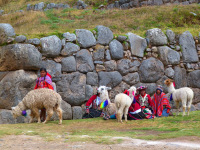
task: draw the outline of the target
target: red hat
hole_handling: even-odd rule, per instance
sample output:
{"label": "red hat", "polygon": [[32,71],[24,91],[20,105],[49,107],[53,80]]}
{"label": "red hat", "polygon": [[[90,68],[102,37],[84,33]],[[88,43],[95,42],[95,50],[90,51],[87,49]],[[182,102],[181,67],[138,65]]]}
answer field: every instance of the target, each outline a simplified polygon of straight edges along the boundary
{"label": "red hat", "polygon": [[138,91],[145,90],[148,88],[145,86],[141,86],[137,88]]}

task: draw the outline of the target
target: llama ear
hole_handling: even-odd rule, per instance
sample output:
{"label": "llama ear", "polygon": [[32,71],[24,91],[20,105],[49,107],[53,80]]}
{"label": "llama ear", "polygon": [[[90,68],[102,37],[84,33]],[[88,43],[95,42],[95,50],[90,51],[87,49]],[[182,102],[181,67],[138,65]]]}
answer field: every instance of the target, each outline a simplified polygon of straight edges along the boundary
{"label": "llama ear", "polygon": [[107,90],[111,90],[113,88],[109,87],[106,87]]}

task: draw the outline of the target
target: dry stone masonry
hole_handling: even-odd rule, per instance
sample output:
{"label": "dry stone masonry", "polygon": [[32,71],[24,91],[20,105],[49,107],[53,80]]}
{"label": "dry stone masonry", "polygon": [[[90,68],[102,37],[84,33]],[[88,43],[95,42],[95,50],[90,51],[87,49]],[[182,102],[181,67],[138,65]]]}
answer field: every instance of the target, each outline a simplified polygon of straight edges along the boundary
{"label": "dry stone masonry", "polygon": [[[39,67],[46,67],[48,72],[52,75],[52,79],[57,87],[57,92],[63,97],[62,106],[64,119],[80,119],[84,111],[84,104],[92,95],[96,93],[96,88],[101,85],[109,86],[113,88],[108,94],[113,102],[115,95],[123,91],[133,85],[136,86],[144,85],[148,86],[147,91],[152,97],[154,93],[157,85],[163,85],[164,90],[167,94],[167,89],[163,81],[168,78],[174,79],[176,83],[176,88],[187,86],[193,88],[195,95],[193,103],[193,110],[200,110],[200,37],[193,37],[188,30],[180,35],[175,35],[173,31],[167,30],[165,36],[164,32],[157,28],[147,30],[146,37],[141,37],[132,33],[128,33],[125,35],[113,36],[113,32],[107,27],[100,25],[91,31],[83,29],[78,29],[73,33],[65,32],[62,39],[54,35],[39,39],[35,38],[31,39],[27,39],[24,35],[15,36],[15,32],[12,26],[8,24],[0,24],[0,45],[0,123],[4,123],[27,122],[24,118],[13,119],[11,113],[11,107],[17,105],[29,91],[33,90],[38,73]],[[56,120],[56,114],[52,117]],[[9,39],[14,39],[11,43]],[[37,6],[38,9],[42,7]]]}

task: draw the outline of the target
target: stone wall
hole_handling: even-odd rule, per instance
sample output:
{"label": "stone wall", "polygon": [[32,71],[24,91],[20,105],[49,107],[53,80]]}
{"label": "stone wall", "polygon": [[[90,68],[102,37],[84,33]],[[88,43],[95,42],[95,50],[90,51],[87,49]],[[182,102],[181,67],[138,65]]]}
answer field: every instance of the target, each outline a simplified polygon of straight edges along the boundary
{"label": "stone wall", "polygon": [[[129,32],[125,35],[113,36],[112,32],[109,28],[99,25],[93,30],[78,29],[73,33],[64,33],[61,39],[55,35],[41,38],[28,39],[22,35],[16,36],[13,27],[8,24],[0,24],[0,86],[0,123],[13,123],[12,117],[10,112],[12,106],[16,106],[30,90],[34,88],[39,68],[44,66],[53,77],[53,81],[57,87],[57,92],[60,93],[63,99],[62,105],[64,119],[80,119],[83,112],[85,102],[95,93],[98,86],[103,85],[113,87],[109,94],[112,102],[116,94],[121,92],[133,85],[136,86],[144,85],[148,86],[147,91],[151,96],[155,91],[157,85],[163,85],[165,93],[167,90],[163,82],[167,78],[172,78],[176,83],[176,88],[187,86],[193,88],[195,95],[193,102],[193,110],[199,109],[200,95],[200,64],[199,60],[200,56],[200,37],[193,37],[188,30],[180,35],[175,35],[173,31],[167,29],[166,34],[157,28],[147,30],[145,38],[139,36]],[[24,122],[24,119],[18,119],[18,122]]]}

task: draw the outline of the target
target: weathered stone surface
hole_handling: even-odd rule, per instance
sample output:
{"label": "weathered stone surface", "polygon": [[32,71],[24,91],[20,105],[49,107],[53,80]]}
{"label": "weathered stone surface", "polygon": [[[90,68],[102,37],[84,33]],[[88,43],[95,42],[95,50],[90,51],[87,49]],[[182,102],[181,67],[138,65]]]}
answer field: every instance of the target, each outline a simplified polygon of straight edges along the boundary
{"label": "weathered stone surface", "polygon": [[61,55],[65,56],[69,56],[73,54],[74,53],[78,52],[80,49],[81,48],[77,45],[70,42],[67,42],[64,47],[64,49],[62,49],[61,54]]}
{"label": "weathered stone surface", "polygon": [[75,106],[73,107],[72,108],[73,120],[80,119],[82,119],[82,108],[79,106]]}
{"label": "weathered stone surface", "polygon": [[41,52],[43,56],[50,57],[55,57],[59,55],[61,51],[62,46],[61,41],[56,35],[52,35],[52,36],[45,37],[40,39],[42,48]]}
{"label": "weathered stone surface", "polygon": [[105,67],[103,65],[97,64],[96,67],[96,72],[105,71]]}
{"label": "weathered stone surface", "polygon": [[91,31],[83,29],[76,29],[76,32],[77,40],[80,45],[80,47],[85,48],[87,48],[95,45],[96,43],[96,39],[94,37],[93,33]]}
{"label": "weathered stone surface", "polygon": [[78,9],[86,9],[87,6],[88,5],[84,3],[86,2],[79,0],[77,1],[77,5],[75,7]]}
{"label": "weathered stone surface", "polygon": [[112,72],[100,72],[98,73],[99,79],[99,86],[104,85],[109,87],[113,87],[112,88],[118,85],[122,81],[122,77],[120,73],[116,71]]}
{"label": "weathered stone surface", "polygon": [[138,84],[136,83],[140,82],[139,75],[136,71],[135,73],[130,73],[125,76],[123,76],[123,81],[132,86],[133,85]]}
{"label": "weathered stone surface", "polygon": [[127,36],[123,36],[119,35],[118,37],[117,35],[117,40],[121,42],[124,42],[127,38]]}
{"label": "weathered stone surface", "polygon": [[93,89],[91,85],[86,85],[85,89],[86,87],[85,92],[86,98],[84,99],[88,100],[93,94]]}
{"label": "weathered stone surface", "polygon": [[166,65],[176,65],[180,63],[180,57],[179,53],[166,46],[160,46],[162,47],[158,47],[158,53],[160,57],[162,62]]}
{"label": "weathered stone surface", "polygon": [[191,87],[196,88],[200,88],[200,70],[196,70],[194,71],[193,71],[188,74],[188,79],[187,77],[188,81],[188,86]]}
{"label": "weathered stone surface", "polygon": [[129,73],[137,72],[138,71],[138,67],[134,66],[135,67],[131,67],[129,70]]}
{"label": "weathered stone surface", "polygon": [[105,50],[106,49],[103,48],[99,49],[93,52],[93,57],[94,61],[100,61],[104,59],[104,56]]}
{"label": "weathered stone surface", "polygon": [[[62,101],[61,104],[61,108],[63,112],[62,114],[63,116],[62,115],[63,119],[64,120],[71,120],[72,118],[72,110],[71,105],[64,101]],[[54,113],[54,114],[51,119],[52,120],[58,120],[59,118],[55,112]]]}
{"label": "weathered stone surface", "polygon": [[136,60],[132,62],[132,66],[137,66],[138,67],[142,64],[138,61]]}
{"label": "weathered stone surface", "polygon": [[162,46],[167,44],[167,38],[165,34],[160,30],[162,29],[155,28],[153,29],[147,30],[146,35],[146,37],[150,40],[150,44],[153,46]]}
{"label": "weathered stone surface", "polygon": [[3,79],[0,82],[0,109],[11,109],[11,107],[16,106],[24,97],[30,90],[34,89],[36,78],[37,80],[37,75],[33,72],[26,72],[23,70],[20,70],[16,71],[12,71],[5,75]]}
{"label": "weathered stone surface", "polygon": [[15,32],[13,27],[9,24],[5,23],[0,23],[0,30],[1,28],[3,32],[4,31],[7,36],[10,37],[15,36]]}
{"label": "weathered stone surface", "polygon": [[170,78],[173,78],[174,76],[174,70],[170,67],[165,70],[165,75]]}
{"label": "weathered stone surface", "polygon": [[76,65],[77,67],[76,62],[76,61],[74,57],[75,56],[68,56],[70,57],[63,58],[61,63],[62,65],[62,71],[67,72],[75,72],[76,70]]}
{"label": "weathered stone surface", "polygon": [[146,49],[147,45],[146,39],[143,38],[139,36],[132,33],[127,33],[128,39],[130,43],[131,49],[131,51],[132,55],[140,57],[143,57],[144,55],[144,50]]}
{"label": "weathered stone surface", "polygon": [[97,86],[98,84],[98,74],[94,72],[88,72],[87,75],[87,83],[88,85]]}
{"label": "weathered stone surface", "polygon": [[99,25],[96,27],[97,31],[97,43],[104,45],[108,45],[113,38],[113,34],[111,30],[107,27],[100,25]]}
{"label": "weathered stone surface", "polygon": [[46,68],[48,73],[51,73],[49,74],[53,77],[59,77],[61,74],[61,64],[59,63],[54,62],[56,61],[50,60],[44,60],[46,61],[42,61],[42,63],[41,67],[42,67]]}
{"label": "weathered stone surface", "polygon": [[107,72],[114,71],[117,69],[117,65],[116,61],[112,60],[110,61],[106,61],[104,64],[105,68]]}
{"label": "weathered stone surface", "polygon": [[28,42],[30,44],[36,45],[36,46],[40,45],[40,40],[37,38],[32,38],[34,39],[29,39]]}
{"label": "weathered stone surface", "polygon": [[85,73],[90,72],[94,70],[94,66],[93,62],[92,57],[88,50],[84,49],[83,49],[79,51],[78,51],[76,55],[77,66],[77,70],[83,73]]}
{"label": "weathered stone surface", "polygon": [[20,35],[16,37],[15,40],[17,43],[22,43],[26,41],[26,36],[22,35]]}
{"label": "weathered stone surface", "polygon": [[174,68],[175,75],[174,73],[174,80],[176,89],[177,88],[186,87],[187,85],[187,77],[186,70],[183,68],[181,68],[177,66]]}
{"label": "weathered stone surface", "polygon": [[39,2],[41,3],[35,4],[34,9],[36,11],[42,11],[44,7],[44,2]]}
{"label": "weathered stone surface", "polygon": [[169,78],[166,76],[164,76],[160,78],[156,83],[157,85],[161,85],[162,86],[165,93],[168,93],[168,91],[167,87],[164,83],[165,80]]}
{"label": "weathered stone surface", "polygon": [[9,45],[0,47],[1,54],[0,57],[0,71],[17,70],[21,69],[28,70],[38,70],[40,67],[41,59],[41,55],[35,46],[28,44],[13,44]]}
{"label": "weathered stone surface", "polygon": [[63,37],[67,40],[65,41],[71,42],[76,41],[76,36],[73,32],[72,34],[68,32],[67,32],[63,34]]}
{"label": "weathered stone surface", "polygon": [[197,110],[200,110],[200,104],[199,102],[196,106]]}
{"label": "weathered stone surface", "polygon": [[110,51],[111,50],[106,50],[106,52],[105,56],[106,54],[105,58],[107,61],[111,60]]}
{"label": "weathered stone surface", "polygon": [[[194,92],[194,96],[192,104],[194,104],[200,103],[200,89],[198,88],[192,88],[193,92]],[[200,107],[199,106],[199,108],[200,108]],[[199,104],[199,105],[200,105],[200,104]]]}
{"label": "weathered stone surface", "polygon": [[175,34],[172,30],[168,29],[167,28],[166,34],[170,44],[175,44],[176,43],[175,38]]}
{"label": "weathered stone surface", "polygon": [[75,73],[67,74],[63,74],[61,80],[57,82],[57,89],[58,93],[60,93],[64,101],[65,101],[71,105],[74,106],[80,105],[84,103],[85,99],[85,91],[86,79],[86,75],[83,74],[78,72],[73,72]]}
{"label": "weathered stone surface", "polygon": [[192,34],[188,31],[184,32],[184,33],[180,35],[179,39],[179,43],[181,47],[183,56],[183,62],[190,63],[198,62],[199,60],[195,46],[195,44]]}
{"label": "weathered stone surface", "polygon": [[163,5],[163,1],[161,0],[154,0],[153,3],[155,5]]}
{"label": "weathered stone surface", "polygon": [[111,100],[111,102],[114,102],[115,96],[120,93],[123,93],[125,90],[130,88],[130,85],[129,85],[122,81],[119,85],[113,88],[112,90],[108,91],[109,93],[109,97]]}
{"label": "weathered stone surface", "polygon": [[129,73],[130,65],[131,65],[131,61],[128,59],[122,59],[117,62],[117,67],[118,71],[122,74],[120,75],[125,75]]}
{"label": "weathered stone surface", "polygon": [[115,40],[111,41],[109,45],[110,49],[111,57],[115,60],[122,59],[123,57],[123,48],[122,44],[118,41],[114,39]]}
{"label": "weathered stone surface", "polygon": [[149,58],[143,61],[139,68],[139,73],[141,82],[148,83],[152,83],[158,81],[164,74],[164,67],[163,63],[159,60],[152,57]]}

